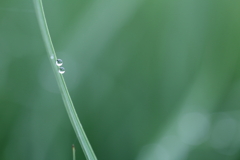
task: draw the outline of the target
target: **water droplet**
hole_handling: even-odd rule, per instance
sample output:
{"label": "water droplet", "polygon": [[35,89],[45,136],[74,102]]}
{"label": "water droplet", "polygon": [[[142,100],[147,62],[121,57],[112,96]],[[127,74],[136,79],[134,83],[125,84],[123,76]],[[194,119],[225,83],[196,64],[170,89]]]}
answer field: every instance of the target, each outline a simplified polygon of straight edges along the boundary
{"label": "water droplet", "polygon": [[57,59],[56,62],[57,67],[58,66],[62,66],[63,62],[61,59]]}
{"label": "water droplet", "polygon": [[65,73],[65,68],[64,67],[60,67],[59,70],[60,75],[61,74]]}
{"label": "water droplet", "polygon": [[52,54],[50,58],[53,59],[54,59],[54,56]]}

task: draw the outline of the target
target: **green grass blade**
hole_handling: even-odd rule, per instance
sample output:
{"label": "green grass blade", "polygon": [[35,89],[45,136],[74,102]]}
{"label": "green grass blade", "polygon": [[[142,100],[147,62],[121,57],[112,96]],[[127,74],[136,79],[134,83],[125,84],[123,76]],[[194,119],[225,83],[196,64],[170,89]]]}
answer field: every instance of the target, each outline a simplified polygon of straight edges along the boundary
{"label": "green grass blade", "polygon": [[46,20],[43,8],[43,5],[41,0],[34,0],[34,3],[36,12],[44,42],[47,50],[50,61],[61,93],[64,104],[71,122],[81,146],[85,155],[88,160],[97,160],[97,159],[88,140],[84,131],[77,115],[73,104],[66,85],[65,82],[63,75],[58,72],[59,68],[56,64],[57,57],[51,39]]}
{"label": "green grass blade", "polygon": [[73,160],[76,160],[75,151],[75,147],[76,146],[72,145],[73,155]]}

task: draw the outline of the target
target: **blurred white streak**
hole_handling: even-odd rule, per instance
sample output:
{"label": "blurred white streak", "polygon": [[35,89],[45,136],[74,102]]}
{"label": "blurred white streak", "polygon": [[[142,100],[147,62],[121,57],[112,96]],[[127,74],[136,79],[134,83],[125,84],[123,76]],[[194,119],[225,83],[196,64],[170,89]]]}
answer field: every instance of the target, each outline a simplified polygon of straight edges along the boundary
{"label": "blurred white streak", "polygon": [[189,146],[180,141],[176,136],[168,136],[162,138],[161,143],[148,145],[143,147],[138,156],[137,160],[183,160],[187,158],[189,150]]}
{"label": "blurred white streak", "polygon": [[240,129],[237,121],[228,115],[223,113],[219,114],[216,122],[214,126],[213,127],[212,133],[210,141],[210,145],[217,151],[222,154],[227,155],[232,155],[236,154],[239,150],[240,144],[239,135]]}
{"label": "blurred white streak", "polygon": [[[148,145],[144,147],[143,147],[137,159],[138,160],[144,160],[148,159],[155,160],[170,160],[169,156],[172,154],[170,153],[166,150],[167,149],[157,144],[150,144],[152,145]],[[151,157],[148,157],[148,155],[151,155]]]}
{"label": "blurred white streak", "polygon": [[185,143],[191,145],[198,145],[207,140],[207,134],[209,131],[210,127],[210,123],[208,118],[206,115],[199,113],[188,113],[186,114],[185,114],[181,117],[180,118],[178,125],[178,130],[180,137],[181,140]]}

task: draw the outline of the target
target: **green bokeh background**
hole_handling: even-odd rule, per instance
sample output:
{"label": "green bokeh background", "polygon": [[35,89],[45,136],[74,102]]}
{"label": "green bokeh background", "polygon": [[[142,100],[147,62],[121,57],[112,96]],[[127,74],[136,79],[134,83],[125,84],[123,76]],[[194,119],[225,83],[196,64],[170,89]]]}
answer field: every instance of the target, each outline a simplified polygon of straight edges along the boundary
{"label": "green bokeh background", "polygon": [[[91,144],[99,160],[238,160],[240,156],[240,58],[240,0],[229,1],[223,0],[103,0],[43,0],[47,20],[52,38],[58,57],[63,60],[66,71],[64,75],[69,91],[78,114]],[[0,156],[0,160],[72,160],[71,144],[76,144],[77,160],[85,160],[84,156],[66,113],[44,45],[36,17],[32,0],[0,0]]]}

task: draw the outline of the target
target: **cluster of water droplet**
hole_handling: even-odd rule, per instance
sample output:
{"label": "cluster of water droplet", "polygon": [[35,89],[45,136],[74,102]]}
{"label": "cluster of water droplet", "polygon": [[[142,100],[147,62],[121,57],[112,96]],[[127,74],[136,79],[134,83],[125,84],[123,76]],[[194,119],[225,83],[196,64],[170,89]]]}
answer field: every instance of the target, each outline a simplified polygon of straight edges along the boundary
{"label": "cluster of water droplet", "polygon": [[60,59],[57,59],[56,61],[56,65],[59,66],[59,73],[61,74],[65,73],[65,68],[63,67],[61,67],[63,63],[64,62]]}

